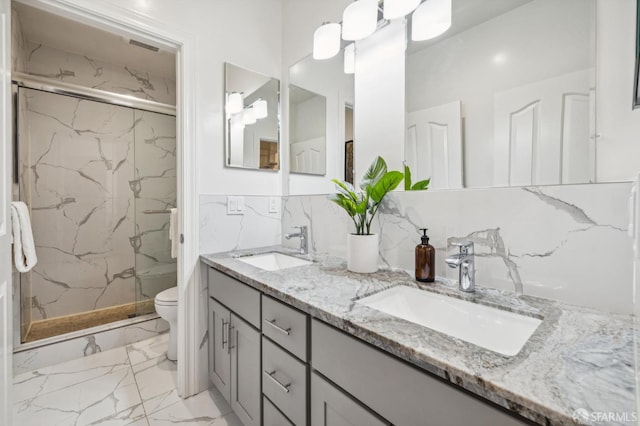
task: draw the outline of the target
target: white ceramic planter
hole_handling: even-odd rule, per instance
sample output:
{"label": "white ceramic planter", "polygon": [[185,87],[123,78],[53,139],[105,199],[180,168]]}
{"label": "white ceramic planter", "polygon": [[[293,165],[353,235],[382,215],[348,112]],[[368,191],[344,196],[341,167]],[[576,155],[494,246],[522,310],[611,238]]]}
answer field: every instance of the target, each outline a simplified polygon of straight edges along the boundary
{"label": "white ceramic planter", "polygon": [[379,242],[379,238],[378,234],[364,235],[349,234],[347,237],[347,270],[359,273],[372,273],[378,271]]}

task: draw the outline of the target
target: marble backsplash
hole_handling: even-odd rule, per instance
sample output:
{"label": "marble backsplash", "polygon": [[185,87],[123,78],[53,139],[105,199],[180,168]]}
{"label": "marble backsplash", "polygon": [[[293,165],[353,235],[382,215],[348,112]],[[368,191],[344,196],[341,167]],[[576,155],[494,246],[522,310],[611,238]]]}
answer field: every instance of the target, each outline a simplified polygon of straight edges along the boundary
{"label": "marble backsplash", "polygon": [[277,213],[269,213],[269,199],[274,197],[260,196],[243,196],[244,206],[244,215],[233,215],[227,214],[227,195],[200,195],[200,253],[212,253],[268,246],[280,244],[282,238],[281,217],[281,197],[275,197],[278,201]]}
{"label": "marble backsplash", "polygon": [[[459,191],[394,192],[386,200],[375,222],[376,231],[381,232],[380,247],[380,265],[414,271],[414,246],[420,242],[418,228],[426,227],[436,250],[436,276],[457,280],[459,271],[447,267],[444,258],[458,249],[450,244],[467,238],[475,242],[477,267],[476,278],[479,285],[513,291],[618,313],[630,314],[633,310],[633,257],[632,242],[627,233],[630,183],[463,190]],[[301,223],[310,226],[310,249],[313,253],[345,256],[347,232],[353,232],[348,215],[323,195],[285,197],[283,201],[282,230]],[[280,243],[292,246],[297,244],[283,239]]]}

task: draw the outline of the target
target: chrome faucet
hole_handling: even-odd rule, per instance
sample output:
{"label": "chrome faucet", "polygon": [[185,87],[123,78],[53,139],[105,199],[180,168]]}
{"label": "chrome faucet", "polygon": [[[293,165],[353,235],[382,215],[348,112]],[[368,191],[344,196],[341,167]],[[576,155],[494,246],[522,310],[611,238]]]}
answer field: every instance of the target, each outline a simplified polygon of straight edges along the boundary
{"label": "chrome faucet", "polygon": [[289,233],[285,234],[285,238],[288,240],[295,237],[300,237],[300,254],[308,254],[308,226],[294,226],[300,231],[296,233]]}
{"label": "chrome faucet", "polygon": [[444,261],[452,268],[459,267],[459,290],[465,292],[475,292],[475,270],[474,249],[474,245],[472,241],[464,241],[460,243],[453,243],[452,245],[460,247],[460,252],[447,257]]}

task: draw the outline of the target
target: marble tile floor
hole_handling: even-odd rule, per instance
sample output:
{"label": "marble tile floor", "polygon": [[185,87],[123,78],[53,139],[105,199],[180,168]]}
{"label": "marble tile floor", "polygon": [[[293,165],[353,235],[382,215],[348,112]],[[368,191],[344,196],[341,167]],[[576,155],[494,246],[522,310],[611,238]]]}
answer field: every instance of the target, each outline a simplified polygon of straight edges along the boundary
{"label": "marble tile floor", "polygon": [[208,390],[184,400],[179,397],[176,390],[177,373],[176,364],[165,358],[169,335],[165,333],[156,337],[132,344],[15,376],[13,387],[13,426],[95,425],[122,425],[145,426],[180,424],[199,425],[241,426],[241,423],[221,395],[216,390]]}

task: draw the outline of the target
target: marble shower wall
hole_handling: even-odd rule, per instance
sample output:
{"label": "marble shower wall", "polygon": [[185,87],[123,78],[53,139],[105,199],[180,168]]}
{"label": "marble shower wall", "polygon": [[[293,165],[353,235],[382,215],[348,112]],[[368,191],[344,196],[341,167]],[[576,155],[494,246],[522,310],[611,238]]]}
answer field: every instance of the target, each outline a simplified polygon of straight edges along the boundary
{"label": "marble shower wall", "polygon": [[11,19],[12,23],[11,27],[12,33],[11,35],[12,39],[11,51],[12,57],[12,71],[23,72],[27,72],[27,67],[28,43],[24,36],[21,20],[16,10],[12,8],[12,12]]}
{"label": "marble shower wall", "polygon": [[[467,238],[475,242],[477,267],[476,277],[479,285],[510,290],[612,312],[631,314],[633,310],[632,240],[627,236],[629,183],[552,186],[523,188],[473,189],[458,191],[394,192],[387,199],[376,220],[376,230],[381,231],[380,250],[381,265],[403,269],[413,273],[415,245],[420,242],[418,228],[426,227],[436,250],[436,276],[457,280],[459,271],[448,268],[444,262],[445,256],[458,250],[450,244]],[[287,229],[293,225],[306,224],[310,226],[310,250],[318,255],[327,254],[345,256],[347,232],[353,232],[348,216],[324,196],[289,196],[283,200],[282,228]],[[283,239],[282,244],[294,244]]]}
{"label": "marble shower wall", "polygon": [[21,120],[19,153],[21,178],[20,199],[29,205],[39,262],[31,272],[22,276],[22,287],[26,287],[25,280],[31,279],[31,320],[37,320],[99,309],[136,301],[136,269],[139,261],[143,271],[152,271],[156,266],[175,278],[175,262],[168,257],[168,244],[159,240],[167,238],[169,215],[147,215],[135,210],[159,207],[164,209],[175,203],[175,119],[171,117],[29,89],[20,89],[20,105],[26,105],[26,114]]}
{"label": "marble shower wall", "polygon": [[115,93],[130,95],[143,99],[172,105],[176,104],[176,85],[174,80],[158,76],[123,65],[110,64],[91,57],[78,55],[63,51],[43,45],[27,42],[26,72],[31,75],[53,79],[76,85],[103,90]]}

